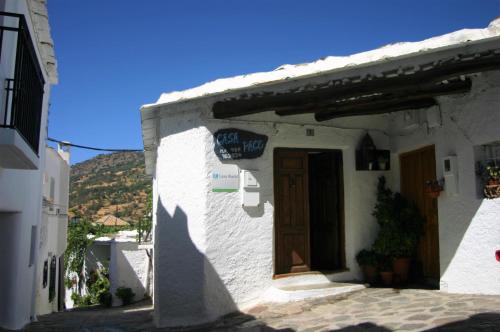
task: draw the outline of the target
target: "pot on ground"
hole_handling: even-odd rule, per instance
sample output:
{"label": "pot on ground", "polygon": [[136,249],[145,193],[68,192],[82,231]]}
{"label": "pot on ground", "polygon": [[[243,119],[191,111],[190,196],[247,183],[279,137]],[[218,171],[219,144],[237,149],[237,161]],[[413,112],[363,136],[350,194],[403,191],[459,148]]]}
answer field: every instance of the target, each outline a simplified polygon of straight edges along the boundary
{"label": "pot on ground", "polygon": [[382,282],[385,286],[390,286],[392,285],[393,277],[393,272],[391,271],[381,271],[380,274]]}
{"label": "pot on ground", "polygon": [[394,277],[397,281],[399,283],[406,283],[408,280],[408,276],[410,263],[410,259],[408,258],[396,258],[393,262],[393,267]]}
{"label": "pot on ground", "polygon": [[371,284],[375,282],[377,274],[377,270],[375,266],[369,265],[364,265],[366,266],[362,266],[362,270],[365,282]]}

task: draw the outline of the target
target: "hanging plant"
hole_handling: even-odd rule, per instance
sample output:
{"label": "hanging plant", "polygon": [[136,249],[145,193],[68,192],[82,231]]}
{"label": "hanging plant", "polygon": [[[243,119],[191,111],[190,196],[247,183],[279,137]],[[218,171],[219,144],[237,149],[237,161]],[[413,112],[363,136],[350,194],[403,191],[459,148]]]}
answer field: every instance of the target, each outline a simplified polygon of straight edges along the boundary
{"label": "hanging plant", "polygon": [[478,161],[477,175],[480,176],[483,182],[483,190],[485,198],[491,199],[500,198],[500,166],[493,164],[484,165],[484,164]]}
{"label": "hanging plant", "polygon": [[484,187],[484,193],[486,197],[491,199],[498,198],[500,197],[500,166],[487,166],[486,169],[487,175],[487,179],[486,183]]}

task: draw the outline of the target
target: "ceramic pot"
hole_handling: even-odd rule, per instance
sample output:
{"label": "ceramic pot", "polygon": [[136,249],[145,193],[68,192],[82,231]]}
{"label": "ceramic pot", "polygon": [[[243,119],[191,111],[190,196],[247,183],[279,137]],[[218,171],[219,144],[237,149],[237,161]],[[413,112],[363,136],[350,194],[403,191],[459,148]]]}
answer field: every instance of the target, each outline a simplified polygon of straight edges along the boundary
{"label": "ceramic pot", "polygon": [[386,286],[390,286],[392,285],[393,277],[393,272],[391,271],[381,271],[380,274],[382,281],[382,283]]}
{"label": "ceramic pot", "polygon": [[376,275],[377,277],[376,271],[377,273],[376,267],[369,265],[362,267],[362,271],[364,276],[365,283],[366,282],[370,284],[374,283],[376,280]]}
{"label": "ceramic pot", "polygon": [[434,198],[438,198],[440,195],[440,191],[427,191],[426,193],[429,197]]}
{"label": "ceramic pot", "polygon": [[408,258],[396,258],[393,262],[393,271],[395,275],[395,280],[396,278],[399,283],[406,283],[408,280],[408,275],[410,263],[410,259]]}
{"label": "ceramic pot", "polygon": [[488,184],[484,186],[484,191],[485,197],[492,199],[500,197],[500,184]]}

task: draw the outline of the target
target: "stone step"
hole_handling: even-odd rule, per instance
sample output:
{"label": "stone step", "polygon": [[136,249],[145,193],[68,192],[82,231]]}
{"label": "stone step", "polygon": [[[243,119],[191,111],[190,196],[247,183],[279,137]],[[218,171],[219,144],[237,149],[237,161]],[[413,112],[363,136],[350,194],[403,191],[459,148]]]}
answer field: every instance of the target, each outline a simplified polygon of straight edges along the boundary
{"label": "stone step", "polygon": [[314,283],[300,284],[276,285],[269,288],[264,295],[264,301],[279,303],[304,300],[309,299],[342,295],[365,289],[367,287],[362,284],[334,282],[328,282],[326,283]]}

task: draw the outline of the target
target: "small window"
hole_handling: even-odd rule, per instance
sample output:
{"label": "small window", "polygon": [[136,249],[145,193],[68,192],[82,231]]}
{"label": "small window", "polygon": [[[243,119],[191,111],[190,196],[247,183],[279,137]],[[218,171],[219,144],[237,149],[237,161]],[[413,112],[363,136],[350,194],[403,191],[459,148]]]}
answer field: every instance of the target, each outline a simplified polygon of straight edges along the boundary
{"label": "small window", "polygon": [[30,248],[29,263],[29,267],[33,266],[35,263],[36,240],[37,238],[37,226],[35,225],[34,224],[31,228],[31,241]]}
{"label": "small window", "polygon": [[477,180],[476,182],[478,195],[479,197],[494,198],[500,197],[500,141],[498,141],[474,147],[474,153],[476,164],[476,170]]}
{"label": "small window", "polygon": [[47,287],[48,279],[48,260],[45,260],[43,270],[43,278],[42,287],[45,288]]}
{"label": "small window", "polygon": [[56,273],[57,265],[56,256],[53,256],[51,260],[50,267],[50,273],[49,292],[49,302],[53,301],[55,297],[56,283]]}
{"label": "small window", "polygon": [[54,177],[50,177],[50,192],[49,197],[52,202],[54,201],[55,193],[55,181]]}

